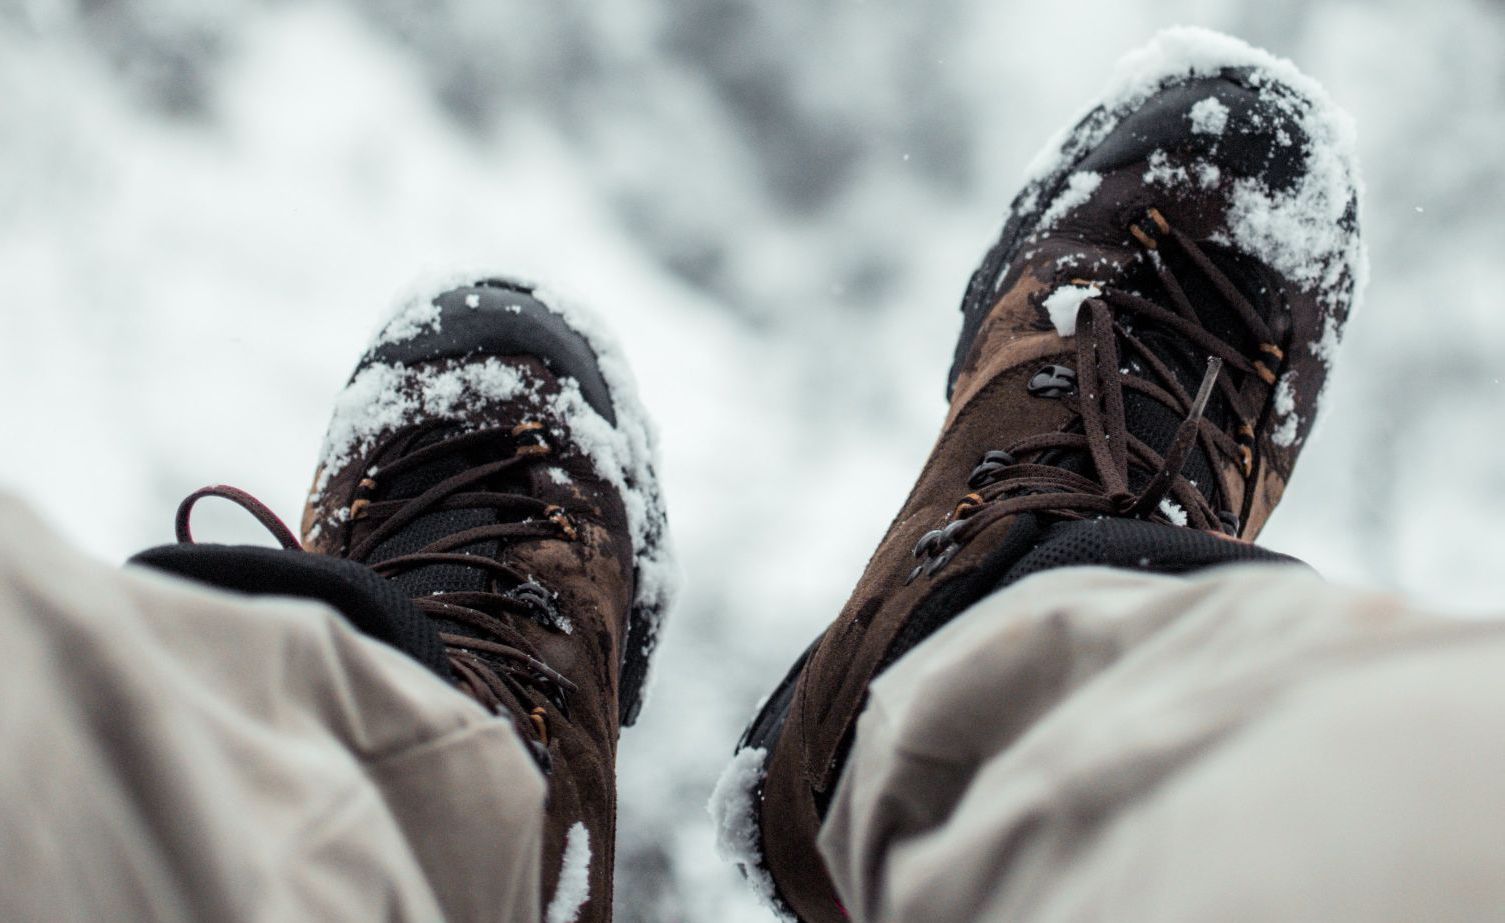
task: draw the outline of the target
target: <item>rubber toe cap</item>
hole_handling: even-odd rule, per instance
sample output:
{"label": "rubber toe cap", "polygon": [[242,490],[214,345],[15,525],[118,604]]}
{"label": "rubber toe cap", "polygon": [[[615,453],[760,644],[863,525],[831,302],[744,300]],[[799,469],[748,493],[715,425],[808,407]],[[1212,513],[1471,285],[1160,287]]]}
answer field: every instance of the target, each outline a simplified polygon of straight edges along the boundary
{"label": "rubber toe cap", "polygon": [[576,379],[586,402],[612,425],[617,425],[613,399],[588,340],[536,297],[530,287],[509,280],[491,279],[452,289],[434,297],[433,301],[440,309],[437,323],[412,338],[378,344],[363,357],[357,371],[373,364],[412,364],[446,358],[462,359],[480,356],[532,356],[541,360],[556,376]]}
{"label": "rubber toe cap", "polygon": [[[1280,84],[1267,82],[1255,87],[1247,70],[1230,69],[1217,76],[1196,78],[1161,89],[1123,119],[1080,163],[1076,169],[1103,173],[1146,160],[1157,150],[1186,157],[1206,158],[1238,176],[1257,178],[1275,192],[1292,188],[1305,169],[1308,141],[1295,116],[1281,107],[1289,103],[1304,104],[1300,97]],[[1212,98],[1227,112],[1218,130],[1197,130],[1192,110]]]}

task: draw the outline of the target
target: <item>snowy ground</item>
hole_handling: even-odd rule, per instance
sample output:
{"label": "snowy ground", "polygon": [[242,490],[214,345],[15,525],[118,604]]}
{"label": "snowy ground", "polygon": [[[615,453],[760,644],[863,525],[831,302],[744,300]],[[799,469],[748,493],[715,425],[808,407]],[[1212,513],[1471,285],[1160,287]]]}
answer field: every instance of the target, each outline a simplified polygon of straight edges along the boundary
{"label": "snowy ground", "polygon": [[[670,517],[689,577],[642,724],[623,737],[620,920],[768,920],[714,856],[703,802],[751,706],[840,604],[909,484],[942,415],[942,388],[962,287],[1035,147],[1098,89],[1116,56],[1172,21],[1211,24],[1296,59],[1359,119],[1373,279],[1342,359],[1328,418],[1266,538],[1337,578],[1395,587],[1451,607],[1484,610],[1505,597],[1497,524],[1504,516],[1505,313],[1495,270],[1504,251],[1505,5],[1479,0],[1008,3],[942,0],[902,7],[851,0],[750,4],[705,0],[619,4],[390,0],[289,4],[260,0],[0,0],[0,434],[0,486],[25,496],[89,552],[111,560],[168,538],[176,499],[210,480],[244,485],[292,517],[310,477],[329,402],[392,296],[416,275],[457,264],[524,269],[565,283],[614,317],[662,429]],[[202,534],[260,541],[253,525],[206,508]]]}

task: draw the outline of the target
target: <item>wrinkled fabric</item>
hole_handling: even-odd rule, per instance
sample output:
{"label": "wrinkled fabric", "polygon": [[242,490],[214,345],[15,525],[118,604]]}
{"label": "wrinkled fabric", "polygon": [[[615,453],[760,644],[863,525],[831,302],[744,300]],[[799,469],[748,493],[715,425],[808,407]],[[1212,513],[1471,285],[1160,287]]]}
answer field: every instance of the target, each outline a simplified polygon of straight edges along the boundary
{"label": "wrinkled fabric", "polygon": [[354,631],[330,608],[308,601],[228,595],[140,568],[114,568],[80,557],[13,501],[0,495],[0,643],[7,655],[0,673],[0,749],[8,763],[0,778],[0,918],[9,921],[151,920],[155,921],[414,920],[534,921],[538,916],[544,780],[513,729],[400,653]]}
{"label": "wrinkled fabric", "polygon": [[1237,565],[1186,578],[1074,567],[1033,576],[979,603],[902,658],[875,682],[820,840],[820,850],[854,921],[1435,921],[1495,919],[1505,908],[1505,623],[1432,614],[1393,596],[1334,587],[1295,565]]}

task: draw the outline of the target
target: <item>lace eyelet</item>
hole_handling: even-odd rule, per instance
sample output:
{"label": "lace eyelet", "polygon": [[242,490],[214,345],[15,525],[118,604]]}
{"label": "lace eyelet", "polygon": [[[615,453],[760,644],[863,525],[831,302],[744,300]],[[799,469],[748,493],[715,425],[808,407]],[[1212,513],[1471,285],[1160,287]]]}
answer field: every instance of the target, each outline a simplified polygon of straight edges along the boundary
{"label": "lace eyelet", "polygon": [[1004,469],[1017,463],[1014,455],[1002,450],[990,450],[984,454],[983,458],[970,474],[968,480],[968,486],[974,489],[982,488],[993,482],[1000,475]]}
{"label": "lace eyelet", "polygon": [[917,558],[928,556],[937,546],[941,539],[943,530],[937,529],[926,532],[917,542],[913,549],[913,556]]}
{"label": "lace eyelet", "polygon": [[545,517],[557,527],[569,541],[576,541],[579,537],[579,533],[569,513],[563,507],[556,505],[551,505],[545,509]]}
{"label": "lace eyelet", "polygon": [[1153,251],[1159,248],[1156,234],[1164,234],[1169,233],[1170,229],[1169,223],[1158,209],[1152,207],[1148,209],[1143,218],[1130,224],[1128,231],[1146,250]]}
{"label": "lace eyelet", "polygon": [[[985,501],[979,493],[969,493],[960,500],[953,511],[952,516],[955,521],[950,525],[955,526],[981,508]],[[947,529],[952,528],[948,525]]]}
{"label": "lace eyelet", "polygon": [[532,441],[519,441],[514,453],[518,457],[529,457],[549,455],[552,451],[552,447],[545,438],[545,427],[543,423],[538,421],[525,421],[513,427],[509,434],[515,439],[521,440],[525,438]]}
{"label": "lace eyelet", "polygon": [[538,737],[540,743],[545,747],[549,746],[550,738],[546,708],[539,706],[531,710],[528,715],[528,719]]}
{"label": "lace eyelet", "polygon": [[1032,396],[1047,399],[1059,399],[1075,392],[1077,385],[1076,371],[1068,367],[1057,365],[1046,365],[1037,370],[1028,383],[1026,388]]}
{"label": "lace eyelet", "polygon": [[924,565],[924,575],[932,576],[951,561],[961,549],[961,544],[950,544],[942,552]]}
{"label": "lace eyelet", "polygon": [[553,594],[546,588],[535,581],[529,580],[514,587],[502,594],[508,599],[545,617],[551,621],[557,620],[557,615],[553,603]]}

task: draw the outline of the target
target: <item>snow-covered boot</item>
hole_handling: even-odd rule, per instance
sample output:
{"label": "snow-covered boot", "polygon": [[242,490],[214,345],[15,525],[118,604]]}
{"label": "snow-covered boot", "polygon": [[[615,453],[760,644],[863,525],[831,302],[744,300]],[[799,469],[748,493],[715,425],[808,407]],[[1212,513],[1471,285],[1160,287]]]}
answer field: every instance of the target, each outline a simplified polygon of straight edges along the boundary
{"label": "snow-covered boot", "polygon": [[406,595],[436,630],[442,664],[461,690],[515,723],[549,779],[541,893],[553,906],[547,918],[605,921],[611,916],[615,812],[615,749],[620,725],[635,720],[657,631],[671,586],[665,543],[665,520],[652,466],[651,437],[621,357],[603,345],[597,323],[539,290],[506,281],[483,281],[414,300],[389,323],[362,359],[337,405],[302,525],[307,550],[367,565]]}
{"label": "snow-covered boot", "polygon": [[1101,564],[1175,572],[1231,561],[1281,559],[1250,544],[1278,502],[1314,419],[1320,393],[1364,267],[1357,227],[1357,181],[1349,123],[1320,88],[1289,65],[1229,38],[1198,30],[1173,30],[1124,60],[1112,92],[1042,154],[964,297],[963,327],[948,385],[950,408],[932,454],[843,611],[794,666],[747,729],[718,801],[729,814],[720,821],[730,850],[777,908],[812,923],[836,923],[845,917],[814,844],[873,678],[976,600],[1031,572],[1071,564]]}

